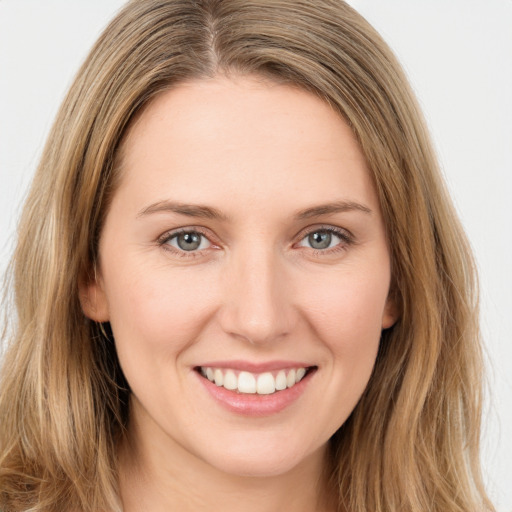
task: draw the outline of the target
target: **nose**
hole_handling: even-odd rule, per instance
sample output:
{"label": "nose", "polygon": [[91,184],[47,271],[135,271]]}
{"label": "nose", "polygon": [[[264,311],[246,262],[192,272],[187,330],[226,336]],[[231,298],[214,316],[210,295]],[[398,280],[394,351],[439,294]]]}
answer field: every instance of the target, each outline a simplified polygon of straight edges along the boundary
{"label": "nose", "polygon": [[293,295],[290,282],[286,279],[286,270],[279,257],[270,250],[264,251],[250,250],[233,257],[225,272],[223,305],[219,313],[221,326],[224,332],[232,336],[240,338],[256,345],[264,345],[280,339],[286,336],[291,332],[296,321],[296,315],[293,305]]}

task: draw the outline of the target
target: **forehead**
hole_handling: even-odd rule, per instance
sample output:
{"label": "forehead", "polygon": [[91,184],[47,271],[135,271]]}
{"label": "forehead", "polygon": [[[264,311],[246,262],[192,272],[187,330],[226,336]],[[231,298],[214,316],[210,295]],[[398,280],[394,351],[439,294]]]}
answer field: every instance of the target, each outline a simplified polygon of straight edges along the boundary
{"label": "forehead", "polygon": [[331,194],[335,200],[345,193],[360,197],[349,198],[375,203],[374,190],[364,157],[353,133],[344,120],[328,104],[312,94],[288,85],[278,84],[252,77],[217,78],[188,82],[162,93],[147,106],[131,127],[121,147],[121,188],[131,187],[139,193],[146,193],[154,199],[166,193],[183,196],[188,201],[214,202],[216,194],[251,192],[245,201],[286,193],[298,200],[305,199],[312,194]]}

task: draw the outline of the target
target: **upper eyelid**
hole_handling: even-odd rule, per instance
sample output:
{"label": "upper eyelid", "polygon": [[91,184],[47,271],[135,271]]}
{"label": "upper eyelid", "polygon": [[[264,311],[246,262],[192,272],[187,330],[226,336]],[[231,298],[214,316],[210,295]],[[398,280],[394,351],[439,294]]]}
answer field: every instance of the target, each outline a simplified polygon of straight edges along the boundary
{"label": "upper eyelid", "polygon": [[302,250],[313,251],[314,255],[325,257],[331,256],[341,251],[345,251],[350,247],[356,245],[357,241],[353,234],[347,229],[331,225],[322,225],[320,226],[311,226],[300,232],[298,236],[298,241],[293,244],[294,246],[299,244],[308,236],[313,233],[321,231],[326,231],[332,233],[340,239],[340,242],[332,247],[321,249],[316,249],[313,247],[299,246]]}
{"label": "upper eyelid", "polygon": [[354,237],[352,233],[348,229],[337,226],[331,225],[316,225],[312,226],[309,226],[301,230],[296,236],[297,239],[302,240],[306,236],[312,233],[319,231],[328,231],[337,234],[341,236],[345,235],[346,239],[347,238],[353,239]]}
{"label": "upper eyelid", "polygon": [[[213,246],[215,246],[210,237],[205,234],[202,229],[197,227],[191,228],[179,228],[165,232],[157,238],[156,242],[159,247],[167,252],[172,254],[176,257],[194,258],[199,257]],[[197,250],[188,251],[175,247],[168,242],[179,235],[184,233],[198,233],[206,238],[210,245],[209,247]]]}
{"label": "upper eyelid", "polygon": [[211,239],[210,231],[198,226],[191,226],[189,227],[185,227],[173,229],[169,230],[158,236],[157,241],[161,243],[169,240],[174,237],[184,233],[198,233],[207,238],[211,242],[213,243]]}

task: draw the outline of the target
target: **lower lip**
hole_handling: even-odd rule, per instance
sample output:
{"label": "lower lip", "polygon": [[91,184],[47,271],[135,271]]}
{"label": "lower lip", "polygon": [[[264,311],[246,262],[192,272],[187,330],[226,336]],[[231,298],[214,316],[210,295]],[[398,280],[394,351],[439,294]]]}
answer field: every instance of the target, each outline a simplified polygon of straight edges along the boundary
{"label": "lower lip", "polygon": [[267,416],[281,412],[299,399],[304,392],[310,381],[315,371],[310,371],[301,381],[290,388],[267,395],[251,394],[246,394],[229,390],[210,381],[197,372],[197,377],[211,396],[223,407],[232,412],[242,415],[256,417]]}

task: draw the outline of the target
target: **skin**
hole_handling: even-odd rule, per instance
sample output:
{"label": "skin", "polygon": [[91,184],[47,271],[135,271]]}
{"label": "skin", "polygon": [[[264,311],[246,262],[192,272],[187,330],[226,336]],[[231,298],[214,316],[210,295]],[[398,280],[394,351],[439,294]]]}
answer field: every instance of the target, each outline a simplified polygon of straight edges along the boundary
{"label": "skin", "polygon": [[[328,440],[350,415],[366,386],[375,362],[381,331],[396,322],[396,309],[388,297],[390,282],[390,260],[379,203],[363,155],[348,125],[326,104],[310,93],[253,77],[219,78],[189,82],[160,95],[146,108],[129,131],[121,150],[121,180],[108,212],[100,240],[98,280],[80,286],[83,310],[93,321],[111,321],[120,363],[133,391],[129,435],[120,452],[121,492],[125,510],[212,510],[255,510],[334,511],[323,476]],[[316,367],[300,397],[281,412],[260,417],[248,417],[225,409],[207,393],[195,368],[206,361],[242,360],[257,363],[279,360],[301,361]],[[186,252],[179,248],[172,232],[184,228],[202,233],[200,249]],[[221,216],[214,218],[164,208],[168,201],[214,208]],[[335,229],[329,249],[312,248],[309,233],[326,234],[326,229]],[[299,218],[297,212],[342,201],[346,208],[335,211],[314,210]]]}

